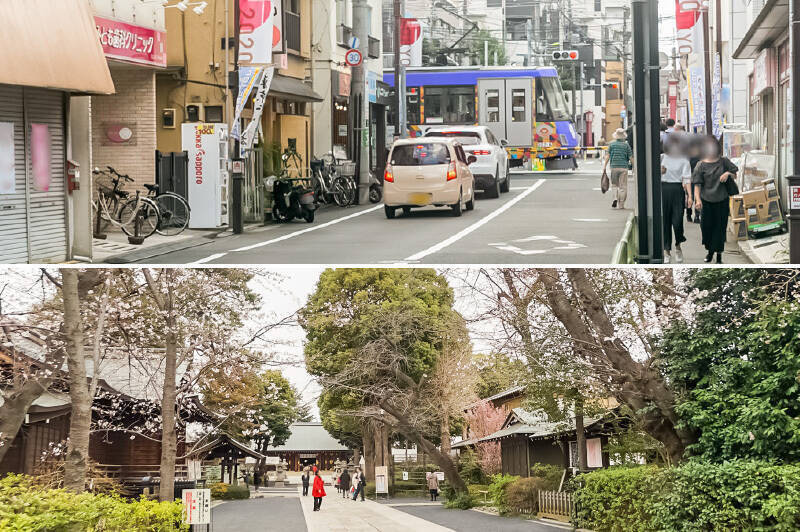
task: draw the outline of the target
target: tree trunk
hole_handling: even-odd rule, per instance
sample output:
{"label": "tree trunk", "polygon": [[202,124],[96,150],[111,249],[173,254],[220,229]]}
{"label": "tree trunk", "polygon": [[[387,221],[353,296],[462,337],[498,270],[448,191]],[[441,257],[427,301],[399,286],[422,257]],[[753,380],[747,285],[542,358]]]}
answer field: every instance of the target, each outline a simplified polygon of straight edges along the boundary
{"label": "tree trunk", "polygon": [[578,467],[579,471],[584,472],[588,470],[587,450],[584,423],[584,409],[583,398],[579,395],[575,401],[575,416],[576,438],[578,457]]}
{"label": "tree trunk", "polygon": [[62,290],[67,363],[69,374],[69,390],[71,405],[69,440],[64,468],[64,488],[76,492],[84,492],[86,483],[91,423],[91,409],[92,399],[89,394],[84,348],[84,338],[79,291],[78,293],[79,274],[77,269],[62,269]]}
{"label": "tree trunk", "polygon": [[41,396],[45,389],[42,384],[34,380],[28,380],[15,392],[3,397],[3,403],[0,409],[0,463],[2,463],[5,455],[11,446],[23,423],[26,415],[31,405],[37,398]]}
{"label": "tree trunk", "polygon": [[368,482],[375,482],[375,473],[374,469],[375,465],[375,455],[373,431],[372,423],[366,422],[363,426],[363,432],[362,437],[365,463],[363,472],[366,476]]}
{"label": "tree trunk", "polygon": [[159,497],[159,501],[172,501],[174,497],[175,466],[177,451],[176,422],[176,394],[177,339],[175,332],[175,320],[171,316],[167,325],[165,366],[161,408],[162,412],[162,430]]}
{"label": "tree trunk", "polygon": [[440,424],[441,452],[449,456],[451,450],[450,433],[450,429],[449,416],[445,413],[442,417]]}
{"label": "tree trunk", "polygon": [[360,448],[356,446],[356,447],[353,448],[353,464],[356,468],[360,466],[360,461],[361,455]]}

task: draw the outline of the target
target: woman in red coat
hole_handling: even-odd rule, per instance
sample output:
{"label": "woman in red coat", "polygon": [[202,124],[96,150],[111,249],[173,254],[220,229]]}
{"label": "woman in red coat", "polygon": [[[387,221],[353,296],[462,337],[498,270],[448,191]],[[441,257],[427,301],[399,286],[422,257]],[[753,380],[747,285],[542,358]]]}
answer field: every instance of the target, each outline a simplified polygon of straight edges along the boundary
{"label": "woman in red coat", "polygon": [[312,491],[312,495],[314,499],[314,511],[319,511],[321,507],[322,497],[326,496],[323,479],[321,477],[318,470],[317,470],[314,477]]}

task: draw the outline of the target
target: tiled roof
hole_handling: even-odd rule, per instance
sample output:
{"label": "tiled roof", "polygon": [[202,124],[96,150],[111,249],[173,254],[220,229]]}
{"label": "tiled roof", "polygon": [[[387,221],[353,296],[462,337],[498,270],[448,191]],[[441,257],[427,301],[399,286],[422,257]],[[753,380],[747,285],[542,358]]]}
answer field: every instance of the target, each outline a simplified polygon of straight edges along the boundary
{"label": "tiled roof", "polygon": [[341,444],[328,433],[321,423],[317,422],[301,422],[290,425],[291,434],[286,443],[280,446],[269,448],[268,451],[349,451],[348,447]]}

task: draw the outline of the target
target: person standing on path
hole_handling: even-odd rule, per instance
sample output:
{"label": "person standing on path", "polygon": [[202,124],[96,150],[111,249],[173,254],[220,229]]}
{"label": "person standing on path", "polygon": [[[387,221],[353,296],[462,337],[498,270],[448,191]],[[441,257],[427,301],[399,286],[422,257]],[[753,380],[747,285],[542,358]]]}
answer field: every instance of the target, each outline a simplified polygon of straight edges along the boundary
{"label": "person standing on path", "polygon": [[692,183],[695,193],[695,209],[701,209],[701,222],[702,242],[707,251],[705,262],[711,262],[716,254],[716,262],[721,265],[726,238],[726,233],[729,214],[729,197],[739,192],[734,179],[739,168],[728,159],[721,156],[721,148],[718,141],[712,136],[707,136],[702,145],[702,158],[695,168],[692,177]]}
{"label": "person standing on path", "polygon": [[661,156],[662,212],[664,243],[664,262],[669,264],[672,260],[671,252],[673,231],[675,239],[675,263],[683,263],[681,244],[686,241],[684,234],[683,215],[687,202],[687,197],[691,196],[690,191],[692,174],[688,158],[684,154],[681,140],[675,134],[666,138],[665,151]]}
{"label": "person standing on path", "polygon": [[314,506],[313,511],[319,511],[321,507],[322,498],[327,495],[324,489],[324,482],[320,475],[319,476],[319,471],[315,471],[314,476],[312,491],[312,495],[314,499]]}
{"label": "person standing on path", "polygon": [[355,489],[352,500],[355,501],[358,497],[360,492],[362,503],[365,499],[365,493],[366,479],[363,472],[358,468],[354,476],[354,482],[353,482]]}
{"label": "person standing on path", "polygon": [[439,484],[437,475],[434,473],[427,473],[427,485],[430,493],[431,501],[436,501],[438,497]]}
{"label": "person standing on path", "polygon": [[608,148],[608,155],[604,163],[603,172],[606,172],[608,165],[611,167],[610,179],[614,192],[614,199],[612,203],[612,208],[624,209],[624,204],[627,197],[627,192],[628,170],[633,157],[633,152],[630,146],[626,141],[627,135],[624,129],[618,128],[613,135],[614,141],[611,142]]}
{"label": "person standing on path", "polygon": [[307,466],[303,471],[301,478],[302,485],[303,489],[303,496],[307,496],[308,495],[308,491],[310,479],[310,475]]}
{"label": "person standing on path", "polygon": [[339,478],[340,482],[340,486],[343,498],[347,498],[349,493],[351,479],[348,471],[345,466]]}

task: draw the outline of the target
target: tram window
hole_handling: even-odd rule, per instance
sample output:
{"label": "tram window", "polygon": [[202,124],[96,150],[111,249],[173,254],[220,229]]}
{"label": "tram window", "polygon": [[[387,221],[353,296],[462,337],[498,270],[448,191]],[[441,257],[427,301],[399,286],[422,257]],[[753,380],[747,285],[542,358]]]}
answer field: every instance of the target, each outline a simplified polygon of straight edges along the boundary
{"label": "tram window", "polygon": [[419,89],[418,87],[411,87],[407,89],[407,118],[409,124],[420,124],[420,112]]}
{"label": "tram window", "polygon": [[425,123],[443,123],[444,119],[442,102],[443,96],[443,89],[438,87],[432,87],[430,88],[426,88],[424,94],[425,116]]}
{"label": "tram window", "polygon": [[525,89],[512,89],[511,95],[512,105],[512,121],[517,122],[522,122],[526,121],[526,101],[525,96],[526,92]]}
{"label": "tram window", "polygon": [[558,79],[554,77],[542,77],[536,79],[536,120],[540,122],[559,121],[563,121],[570,120],[570,115],[564,94]]}
{"label": "tram window", "polygon": [[487,118],[487,122],[500,122],[500,100],[499,89],[488,89],[486,92]]}
{"label": "tram window", "polygon": [[445,101],[447,102],[446,106],[445,123],[451,124],[458,123],[475,123],[475,90],[473,86],[459,86],[457,87],[448,87],[445,91],[447,96]]}

